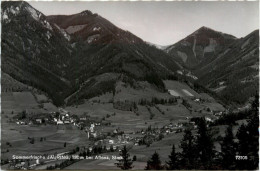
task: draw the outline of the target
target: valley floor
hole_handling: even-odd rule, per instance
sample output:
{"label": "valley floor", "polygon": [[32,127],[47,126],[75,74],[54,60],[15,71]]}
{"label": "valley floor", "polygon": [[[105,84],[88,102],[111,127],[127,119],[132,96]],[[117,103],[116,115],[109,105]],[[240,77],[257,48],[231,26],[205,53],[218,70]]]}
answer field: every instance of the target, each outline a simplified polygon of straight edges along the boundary
{"label": "valley floor", "polygon": [[[108,148],[99,155],[119,156],[119,150],[125,145],[129,148],[131,157],[136,156],[137,160],[134,163],[134,169],[143,169],[151,155],[156,151],[158,152],[162,161],[166,161],[174,143],[176,147],[176,151],[180,151],[179,144],[183,136],[183,130],[187,124],[190,124],[190,119],[194,117],[205,117],[211,120],[217,119],[213,112],[222,112],[226,109],[205,93],[199,94],[186,85],[172,81],[166,81],[166,88],[173,90],[179,94],[182,94],[174,104],[158,104],[150,106],[137,103],[138,110],[127,111],[116,109],[110,99],[113,95],[110,93],[91,99],[80,105],[76,105],[58,109],[42,94],[30,91],[18,92],[7,92],[2,93],[2,112],[1,119],[2,127],[1,131],[2,135],[2,151],[1,156],[3,160],[11,160],[13,155],[48,155],[67,154],[78,148],[80,149],[74,152],[75,156],[86,149],[92,150],[99,145]],[[112,160],[81,160],[69,165],[64,169],[118,169],[114,164],[118,161]],[[60,164],[67,160],[58,160],[47,159],[39,161],[33,160],[29,160],[29,167],[37,169],[45,169],[56,164]],[[53,118],[43,122],[36,123],[29,120],[24,120],[26,124],[22,124],[23,120],[18,120],[13,117],[19,114],[24,110],[30,116],[36,116],[40,117],[39,113],[46,113],[45,118]],[[153,137],[153,141],[149,146],[138,143],[147,135]],[[125,98],[130,91],[126,89],[120,93],[124,96],[117,95],[117,99]],[[170,93],[166,92],[160,97],[175,97]],[[4,168],[9,168],[17,165],[9,164],[1,166]],[[153,133],[148,131],[149,126],[154,129]],[[54,119],[62,121],[62,124],[54,122]],[[65,125],[66,117],[70,122]],[[56,112],[60,112],[60,116],[56,117]],[[74,122],[76,117],[80,122]],[[189,106],[182,102],[186,101]],[[112,152],[110,148],[115,148]],[[159,135],[163,137],[158,139]],[[218,127],[222,130],[225,128]],[[34,142],[31,144],[32,138]],[[88,122],[89,118],[92,121]]]}

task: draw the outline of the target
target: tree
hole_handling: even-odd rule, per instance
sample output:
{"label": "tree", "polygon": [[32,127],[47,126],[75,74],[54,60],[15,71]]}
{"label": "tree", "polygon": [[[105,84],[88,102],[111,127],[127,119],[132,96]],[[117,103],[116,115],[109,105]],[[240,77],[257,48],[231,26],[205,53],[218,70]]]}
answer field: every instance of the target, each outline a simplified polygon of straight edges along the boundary
{"label": "tree", "polygon": [[158,153],[155,151],[156,152],[152,155],[151,160],[150,158],[147,162],[147,165],[145,169],[146,170],[162,170],[163,168],[163,166],[161,164],[160,158]]}
{"label": "tree", "polygon": [[31,138],[30,139],[30,143],[33,144],[34,144],[35,141],[33,137]]}
{"label": "tree", "polygon": [[200,166],[206,169],[208,169],[211,167],[214,155],[214,147],[212,135],[210,131],[207,127],[207,126],[206,122],[204,118],[201,118],[198,124],[198,131],[197,142],[197,146],[200,162]]}
{"label": "tree", "polygon": [[113,146],[111,144],[110,148],[110,152],[114,152]]}
{"label": "tree", "polygon": [[126,170],[131,169],[133,168],[132,163],[133,165],[133,162],[130,158],[130,154],[129,154],[127,149],[125,145],[119,154],[121,157],[121,159],[116,160],[119,162],[115,164],[117,165],[116,166],[122,169],[122,170]]}
{"label": "tree", "polygon": [[76,150],[77,153],[80,149],[77,145]]}
{"label": "tree", "polygon": [[236,152],[236,143],[234,141],[234,136],[232,130],[232,125],[231,125],[227,128],[225,137],[223,138],[223,142],[221,144],[221,154],[222,158],[221,160],[221,164],[224,170],[225,169],[234,169],[235,167],[236,158],[235,160]]}
{"label": "tree", "polygon": [[259,106],[258,101],[258,96],[256,95],[255,99],[252,103],[250,113],[251,111],[251,119],[249,120],[247,125],[242,124],[239,128],[237,133],[238,143],[238,152],[239,156],[246,156],[248,160],[239,160],[237,163],[237,168],[242,170],[243,169],[247,169],[254,170],[258,168],[259,158],[258,152],[259,150],[259,143],[258,145],[259,134],[258,130],[259,126],[259,117],[258,110]]}
{"label": "tree", "polygon": [[158,139],[159,141],[163,139],[164,137],[165,136],[161,133],[160,132]]}
{"label": "tree", "polygon": [[178,169],[178,163],[177,165],[178,160],[177,155],[175,152],[175,146],[173,143],[171,154],[169,156],[169,160],[170,161],[166,162],[168,166],[168,169],[173,170]]}
{"label": "tree", "polygon": [[64,147],[66,147],[66,141],[64,144]]}
{"label": "tree", "polygon": [[196,168],[195,163],[197,155],[197,150],[196,148],[194,139],[195,139],[190,129],[186,129],[182,140],[180,146],[180,147],[182,150],[181,155],[180,153],[181,158],[180,162],[181,168],[187,169],[191,169]]}
{"label": "tree", "polygon": [[83,151],[82,155],[85,159],[87,155],[87,152],[85,151]]}

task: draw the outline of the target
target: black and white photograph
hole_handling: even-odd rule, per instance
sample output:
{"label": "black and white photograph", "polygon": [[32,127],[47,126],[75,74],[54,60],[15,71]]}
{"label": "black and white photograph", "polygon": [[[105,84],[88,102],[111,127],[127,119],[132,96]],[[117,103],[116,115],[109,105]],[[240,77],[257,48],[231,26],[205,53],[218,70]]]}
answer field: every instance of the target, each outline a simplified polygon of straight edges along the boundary
{"label": "black and white photograph", "polygon": [[1,1],[1,104],[1,170],[259,170],[259,1],[253,1],[64,1]]}

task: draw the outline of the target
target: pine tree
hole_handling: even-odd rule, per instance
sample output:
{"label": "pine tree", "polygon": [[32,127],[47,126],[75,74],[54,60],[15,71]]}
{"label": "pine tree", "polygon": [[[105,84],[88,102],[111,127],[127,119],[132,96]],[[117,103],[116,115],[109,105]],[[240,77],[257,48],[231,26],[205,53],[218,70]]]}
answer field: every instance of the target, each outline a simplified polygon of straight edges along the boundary
{"label": "pine tree", "polygon": [[248,160],[239,160],[237,163],[237,168],[240,169],[247,169],[254,170],[258,168],[259,158],[258,152],[259,150],[259,143],[258,145],[259,134],[258,130],[259,126],[259,116],[258,110],[259,106],[258,101],[259,100],[257,95],[256,95],[255,99],[252,103],[251,106],[251,110],[252,116],[251,114],[251,119],[249,120],[247,125],[242,124],[239,129],[237,135],[238,141],[239,139],[238,146],[238,152],[239,156],[246,156]]}
{"label": "pine tree", "polygon": [[192,169],[196,168],[195,161],[196,163],[196,157],[197,152],[194,140],[194,136],[193,136],[191,131],[190,129],[186,129],[182,140],[180,146],[180,147],[182,150],[181,154],[180,165],[181,169]]}
{"label": "pine tree", "polygon": [[235,167],[236,158],[235,160],[236,152],[236,143],[234,141],[234,136],[232,131],[232,127],[231,125],[227,127],[226,134],[221,145],[221,151],[222,159],[221,164],[224,170],[225,169],[234,169]]}
{"label": "pine tree", "polygon": [[158,153],[155,151],[156,152],[152,155],[151,160],[150,158],[147,162],[147,165],[145,169],[146,170],[162,170],[163,168],[163,166],[161,164],[160,158]]}
{"label": "pine tree", "polygon": [[214,146],[212,136],[210,131],[207,127],[207,126],[206,122],[204,118],[201,118],[198,124],[198,130],[197,143],[197,147],[199,156],[200,164],[201,167],[206,169],[210,169],[210,167],[211,167],[214,155]]}
{"label": "pine tree", "polygon": [[250,165],[252,167],[248,168],[251,169],[255,170],[259,165],[258,166],[259,160],[259,153],[258,155],[259,149],[259,130],[258,132],[259,126],[259,120],[258,111],[252,111],[253,114],[251,119],[249,121],[247,126],[248,136],[248,154],[247,154],[249,159]]}
{"label": "pine tree", "polygon": [[125,170],[132,169],[133,168],[132,164],[133,164],[132,160],[130,158],[130,154],[129,154],[127,149],[126,146],[124,146],[119,155],[123,158],[121,159],[116,160],[119,162],[115,164],[118,166],[116,167],[122,168],[120,169]]}
{"label": "pine tree", "polygon": [[173,143],[171,154],[169,156],[169,160],[170,161],[166,162],[168,166],[168,169],[173,170],[178,169],[178,160],[177,155],[175,151],[175,146]]}

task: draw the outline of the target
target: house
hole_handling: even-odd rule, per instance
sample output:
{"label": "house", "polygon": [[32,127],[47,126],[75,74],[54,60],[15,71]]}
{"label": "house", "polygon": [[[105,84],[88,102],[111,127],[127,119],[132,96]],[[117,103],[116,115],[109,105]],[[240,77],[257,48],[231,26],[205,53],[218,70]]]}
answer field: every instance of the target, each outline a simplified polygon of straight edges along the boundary
{"label": "house", "polygon": [[94,132],[94,129],[95,125],[93,124],[92,123],[89,129],[91,132]]}
{"label": "house", "polygon": [[57,125],[62,124],[64,124],[63,121],[59,120],[57,121]]}
{"label": "house", "polygon": [[201,100],[197,98],[198,99],[193,100],[196,102],[199,102]]}
{"label": "house", "polygon": [[118,149],[117,148],[114,144],[113,149],[114,150]]}
{"label": "house", "polygon": [[193,121],[189,122],[191,125],[195,125],[195,123],[196,122]]}
{"label": "house", "polygon": [[40,164],[39,159],[37,159],[36,162],[36,164]]}
{"label": "house", "polygon": [[109,140],[109,144],[114,144],[114,140]]}
{"label": "house", "polygon": [[57,122],[59,120],[56,118],[54,118],[54,122]]}
{"label": "house", "polygon": [[81,117],[80,120],[87,120],[87,118],[85,117]]}
{"label": "house", "polygon": [[113,133],[117,134],[118,132],[118,130],[116,128],[113,132]]}
{"label": "house", "polygon": [[209,117],[205,117],[205,120],[209,122],[213,122],[214,121],[210,118]]}
{"label": "house", "polygon": [[40,124],[42,123],[42,119],[36,119],[36,122]]}
{"label": "house", "polygon": [[95,132],[90,134],[95,138],[97,137],[97,133]]}
{"label": "house", "polygon": [[64,123],[65,124],[70,124],[70,121],[69,120],[65,120]]}
{"label": "house", "polygon": [[88,149],[91,153],[93,149],[94,148],[90,147]]}
{"label": "house", "polygon": [[215,113],[215,116],[220,116],[224,113],[222,112],[219,112]]}
{"label": "house", "polygon": [[94,133],[92,132],[94,132],[94,128],[92,127],[89,128],[90,132]]}

